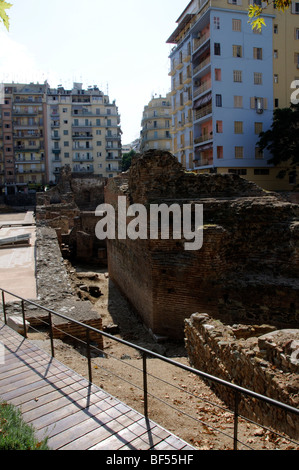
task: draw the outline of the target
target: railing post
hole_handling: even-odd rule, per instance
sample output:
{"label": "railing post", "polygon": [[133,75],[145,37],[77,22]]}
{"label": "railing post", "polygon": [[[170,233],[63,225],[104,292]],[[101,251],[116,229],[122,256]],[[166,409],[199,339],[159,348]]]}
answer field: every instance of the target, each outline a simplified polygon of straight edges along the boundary
{"label": "railing post", "polygon": [[92,380],[92,373],[91,362],[90,345],[90,333],[88,328],[86,328],[86,337],[87,351],[88,367],[89,381],[91,384]]}
{"label": "railing post", "polygon": [[2,301],[3,311],[4,319],[4,323],[7,324],[6,310],[5,299],[4,292],[2,289]]}
{"label": "railing post", "polygon": [[23,324],[24,332],[24,337],[27,338],[26,323],[25,315],[24,300],[21,301],[22,309]]}
{"label": "railing post", "polygon": [[54,357],[54,345],[53,336],[52,319],[51,312],[49,312],[49,319],[50,335],[51,349],[52,357]]}
{"label": "railing post", "polygon": [[147,385],[147,369],[146,354],[147,353],[143,352],[143,381],[144,399],[144,415],[147,419],[148,417],[148,404]]}
{"label": "railing post", "polygon": [[238,418],[239,414],[238,410],[240,399],[240,393],[239,391],[235,391],[235,401],[234,406],[235,404],[234,411],[234,450],[238,450]]}

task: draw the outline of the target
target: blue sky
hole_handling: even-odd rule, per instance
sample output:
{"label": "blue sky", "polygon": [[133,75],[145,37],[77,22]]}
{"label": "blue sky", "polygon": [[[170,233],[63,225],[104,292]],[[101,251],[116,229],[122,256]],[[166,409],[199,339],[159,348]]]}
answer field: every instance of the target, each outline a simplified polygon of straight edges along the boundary
{"label": "blue sky", "polygon": [[117,103],[121,117],[121,125],[123,133],[123,144],[127,144],[139,136],[143,108],[155,93],[164,95],[170,90],[169,63],[168,56],[172,46],[165,42],[176,27],[176,21],[189,2],[185,0],[83,0],[8,0],[14,5],[8,12],[10,19],[10,32],[0,25],[0,82],[43,82],[47,80],[52,88],[59,84],[71,89],[73,82],[82,82],[84,86],[97,85]]}

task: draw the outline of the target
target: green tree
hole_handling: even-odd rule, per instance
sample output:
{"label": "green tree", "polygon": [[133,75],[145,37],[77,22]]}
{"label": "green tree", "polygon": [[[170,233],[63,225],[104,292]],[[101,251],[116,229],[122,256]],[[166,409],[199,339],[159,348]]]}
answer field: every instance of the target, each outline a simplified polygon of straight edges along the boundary
{"label": "green tree", "polygon": [[6,10],[12,7],[12,4],[5,2],[7,1],[1,0],[0,1],[0,17],[2,20],[7,30],[9,31],[9,25],[10,27],[9,19],[8,14],[7,16]]}
{"label": "green tree", "polygon": [[264,18],[262,16],[263,12],[272,4],[275,5],[276,10],[283,12],[290,7],[292,0],[266,0],[262,3],[265,3],[265,6],[261,6],[254,4],[249,6],[248,11],[249,21],[248,21],[251,25],[253,29],[261,30],[262,26],[266,25]]}
{"label": "green tree", "polygon": [[279,108],[274,110],[273,117],[273,121],[270,129],[260,134],[259,137],[258,145],[261,151],[265,149],[269,150],[272,156],[268,161],[268,163],[281,167],[282,167],[277,177],[284,178],[287,174],[294,179],[297,175],[297,171],[299,163],[299,104],[291,104],[289,108]]}
{"label": "green tree", "polygon": [[132,161],[132,159],[136,154],[137,153],[133,150],[129,151],[131,152],[125,153],[123,154],[122,159],[122,171],[126,171],[130,168]]}

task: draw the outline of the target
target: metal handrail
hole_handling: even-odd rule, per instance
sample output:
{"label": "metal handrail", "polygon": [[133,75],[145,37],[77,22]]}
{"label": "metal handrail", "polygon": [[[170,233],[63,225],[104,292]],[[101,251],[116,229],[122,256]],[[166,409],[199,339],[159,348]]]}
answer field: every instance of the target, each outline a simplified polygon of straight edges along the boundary
{"label": "metal handrail", "polygon": [[51,344],[51,353],[53,358],[55,356],[52,320],[52,315],[55,315],[65,320],[73,323],[86,329],[86,337],[89,381],[92,382],[91,356],[90,351],[90,342],[89,335],[91,331],[135,349],[142,353],[143,363],[143,380],[144,402],[144,416],[148,418],[147,382],[147,371],[146,360],[147,356],[151,356],[167,363],[185,370],[194,374],[206,380],[220,384],[234,391],[235,396],[234,407],[234,450],[237,450],[238,420],[239,415],[238,408],[240,400],[242,394],[259,400],[282,409],[286,412],[289,412],[299,416],[299,409],[293,407],[245,388],[211,375],[207,373],[183,364],[125,340],[114,336],[106,332],[86,324],[41,305],[31,300],[26,299],[7,290],[0,287],[2,294],[2,301],[4,320],[5,324],[7,324],[6,308],[4,292],[5,293],[21,300],[23,324],[24,326],[24,336],[27,337],[24,301],[49,313],[50,338]]}

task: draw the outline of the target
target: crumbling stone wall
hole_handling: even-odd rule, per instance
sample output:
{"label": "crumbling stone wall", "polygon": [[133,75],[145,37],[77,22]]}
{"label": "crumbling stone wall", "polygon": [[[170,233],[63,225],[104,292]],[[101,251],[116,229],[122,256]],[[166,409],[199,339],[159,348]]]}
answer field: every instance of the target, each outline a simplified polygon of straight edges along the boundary
{"label": "crumbling stone wall", "polygon": [[[38,226],[36,236],[36,272],[37,300],[32,300],[37,304],[52,310],[66,317],[71,318],[100,330],[102,330],[102,319],[98,313],[93,310],[91,301],[86,300],[80,300],[72,286],[65,263],[62,257],[55,230],[48,227]],[[86,341],[86,329],[67,320],[53,315],[52,318],[54,338],[60,339],[71,343],[75,341],[71,336]],[[48,312],[33,305],[25,303],[26,319],[32,327],[45,327],[48,323]],[[21,305],[17,302],[11,302],[6,309],[8,314],[21,314]],[[103,347],[103,337],[97,333],[91,332],[90,338],[102,351]]]}
{"label": "crumbling stone wall", "polygon": [[[236,324],[228,325],[212,318],[206,314],[194,313],[190,318],[185,320],[185,343],[191,365],[196,368],[209,374],[235,384],[298,409],[299,401],[299,329],[276,330],[272,325],[254,325]],[[253,418],[264,425],[271,426],[275,429],[287,433],[296,440],[299,436],[299,421],[297,415],[286,413],[279,408],[265,404],[256,400],[241,399],[240,412],[245,417]],[[234,396],[230,389],[209,380],[209,384],[230,407],[234,407]]]}
{"label": "crumbling stone wall", "polygon": [[148,207],[151,203],[163,204],[203,204],[204,232],[202,249],[194,251],[184,251],[184,239],[154,240],[141,240],[119,239],[107,241],[109,275],[140,314],[144,322],[154,333],[174,338],[184,338],[184,320],[195,311],[205,311],[214,317],[229,322],[269,323],[279,328],[291,328],[298,325],[299,309],[299,283],[298,279],[299,257],[299,206],[283,200],[276,194],[267,192],[236,175],[198,174],[185,173],[177,159],[168,152],[148,151],[134,161],[128,172],[108,181],[105,191],[105,201],[115,207],[117,220],[117,202],[119,196],[126,196],[127,206],[138,202]]}
{"label": "crumbling stone wall", "polygon": [[99,219],[95,216],[95,210],[98,205],[104,203],[104,187],[106,183],[106,178],[82,177],[78,177],[71,173],[68,168],[64,168],[58,184],[50,190],[46,192],[37,194],[36,219],[38,224],[54,228],[56,231],[59,243],[63,256],[68,259],[74,259],[78,261],[83,261],[95,264],[107,265],[106,243],[98,240],[95,235],[95,228],[96,224]]}

